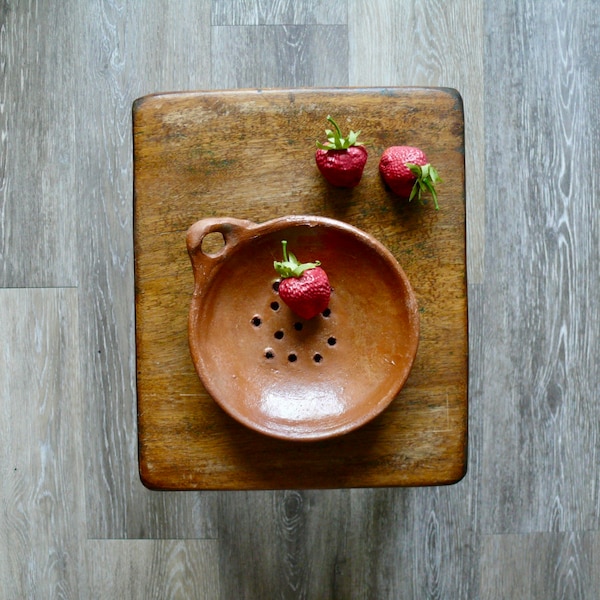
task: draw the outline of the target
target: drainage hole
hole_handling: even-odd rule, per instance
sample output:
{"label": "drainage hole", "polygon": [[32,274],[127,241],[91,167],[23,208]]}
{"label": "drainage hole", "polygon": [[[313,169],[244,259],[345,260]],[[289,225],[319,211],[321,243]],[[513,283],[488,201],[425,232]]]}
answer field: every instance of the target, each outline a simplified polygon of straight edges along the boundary
{"label": "drainage hole", "polygon": [[278,293],[280,284],[280,282],[281,281],[277,280],[273,282],[272,287],[273,291],[277,293]]}
{"label": "drainage hole", "polygon": [[297,323],[294,323],[294,329],[297,331],[301,331],[303,328],[303,323],[299,322],[295,322]]}
{"label": "drainage hole", "polygon": [[261,325],[262,321],[260,317],[258,316],[254,316],[251,321],[252,325],[256,327],[258,327]]}
{"label": "drainage hole", "polygon": [[322,355],[318,353],[316,353],[313,358],[313,359],[315,363],[320,363],[323,359]]}
{"label": "drainage hole", "polygon": [[288,361],[291,362],[295,362],[297,359],[297,355],[294,353],[290,353],[288,356]]}
{"label": "drainage hole", "polygon": [[326,308],[322,313],[322,316],[326,318],[328,318],[331,314],[331,310],[330,308]]}
{"label": "drainage hole", "polygon": [[327,342],[329,346],[333,346],[337,343],[337,339],[334,337],[332,336],[328,338]]}
{"label": "drainage hole", "polygon": [[283,330],[279,330],[274,333],[274,337],[279,340],[281,340],[284,336],[284,332]]}
{"label": "drainage hole", "polygon": [[280,310],[279,309],[280,305],[279,304],[277,301],[273,301],[270,305],[271,309],[274,311]]}
{"label": "drainage hole", "polygon": [[266,359],[272,359],[274,358],[274,354],[273,350],[269,349],[266,349],[264,355]]}

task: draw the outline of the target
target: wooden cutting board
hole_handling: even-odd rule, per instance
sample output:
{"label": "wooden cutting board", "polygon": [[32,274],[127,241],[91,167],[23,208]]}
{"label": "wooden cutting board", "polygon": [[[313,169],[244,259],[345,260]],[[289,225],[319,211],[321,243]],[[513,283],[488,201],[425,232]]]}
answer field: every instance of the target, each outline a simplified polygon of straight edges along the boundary
{"label": "wooden cutting board", "polygon": [[[462,99],[455,90],[436,88],[370,88],[221,91],[151,95],[135,101],[133,108],[135,220],[134,228],[139,462],[141,479],[149,488],[167,490],[230,489],[286,489],[435,485],[457,482],[466,473],[468,358],[465,229],[464,125]],[[376,237],[395,255],[411,282],[418,299],[421,323],[420,344],[408,382],[385,412],[359,430],[332,440],[307,443],[282,441],[253,432],[227,416],[205,391],[192,365],[187,340],[187,319],[194,282],[185,239],[188,226],[205,217],[233,217],[258,222],[293,214],[323,215],[349,223]],[[385,188],[378,173],[378,161],[385,147],[409,144],[423,149],[444,180],[439,189],[440,210],[397,199]],[[315,139],[323,139],[329,113],[337,120],[343,131],[359,130],[370,154],[360,186],[351,190],[333,188],[322,179],[314,163]]]}

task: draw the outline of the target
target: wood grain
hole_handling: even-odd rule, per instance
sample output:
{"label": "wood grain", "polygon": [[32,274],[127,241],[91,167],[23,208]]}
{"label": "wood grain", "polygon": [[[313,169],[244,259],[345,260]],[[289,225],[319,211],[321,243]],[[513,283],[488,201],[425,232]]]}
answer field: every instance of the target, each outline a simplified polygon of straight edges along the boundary
{"label": "wood grain", "polygon": [[3,475],[0,479],[2,549],[0,553],[0,587],[4,598],[80,597],[85,594],[77,571],[84,560],[82,541],[85,536],[85,511],[83,459],[81,450],[83,417],[78,374],[77,291],[72,288],[59,290],[0,289],[2,316],[0,320],[0,397],[4,400],[0,415],[0,457]]}
{"label": "wood grain", "polygon": [[125,598],[133,600],[194,598],[200,600],[211,600],[224,597],[220,590],[220,573],[218,563],[217,542],[210,540],[101,540],[91,540],[86,545],[88,592],[88,598]]}
{"label": "wood grain", "polygon": [[[81,253],[78,262],[79,292],[82,383],[86,407],[84,428],[89,441],[85,469],[91,474],[86,483],[88,533],[93,538],[196,537],[210,537],[214,531],[215,499],[181,495],[149,495],[138,480],[136,447],[133,284],[133,236],[131,106],[135,94],[158,88],[163,89],[186,83],[195,86],[207,86],[209,78],[209,41],[207,3],[193,2],[179,5],[188,17],[184,22],[162,6],[134,5],[126,10],[110,1],[88,7],[88,20],[97,24],[89,37],[82,69],[83,84],[91,91],[86,95],[88,119],[79,135],[86,139],[86,150],[79,154],[78,171],[83,174],[78,180],[78,212]],[[139,38],[128,34],[142,21],[148,31],[162,30],[164,46],[157,46],[155,37],[148,34]]]}
{"label": "wood grain", "polygon": [[348,86],[348,48],[347,27],[334,25],[325,27],[289,25],[266,27],[241,26],[237,27],[212,27],[212,52],[215,59],[212,71],[212,88],[281,88],[301,86]]}
{"label": "wood grain", "polygon": [[449,87],[457,89],[463,98],[465,106],[465,151],[468,225],[467,229],[468,261],[468,279],[471,284],[482,283],[484,274],[485,216],[485,175],[483,145],[483,36],[477,34],[483,30],[483,3],[476,0],[463,0],[419,2],[404,0],[382,0],[374,3],[363,0],[349,3],[349,35],[352,42],[349,46],[349,86],[412,86],[416,85]]}
{"label": "wood grain", "polygon": [[[474,0],[355,0],[348,2],[292,0],[148,0],[144,2],[4,0],[0,5],[0,423],[3,465],[0,487],[0,595],[8,598],[297,597],[314,598],[595,598],[600,587],[598,517],[598,298],[598,176],[600,23],[595,1],[478,2]],[[261,492],[150,492],[137,482],[134,365],[131,104],[136,97],[155,92],[227,87],[443,85],[460,90],[465,107],[470,353],[469,473],[458,485],[443,487]]]}
{"label": "wood grain", "polygon": [[[598,429],[600,410],[596,401],[600,374],[594,350],[600,342],[600,326],[596,317],[600,249],[597,223],[598,197],[589,191],[597,189],[595,133],[598,129],[592,97],[600,90],[596,67],[587,60],[591,31],[598,31],[598,16],[586,3],[573,10],[560,1],[550,5],[535,3],[519,5],[517,15],[501,6],[488,9],[488,23],[512,22],[514,26],[490,37],[486,72],[497,73],[504,61],[515,55],[521,57],[502,82],[489,76],[486,116],[487,162],[496,166],[488,171],[488,231],[492,238],[487,246],[487,276],[484,288],[485,320],[482,333],[485,343],[482,501],[486,509],[483,527],[488,531],[570,531],[598,527],[599,517]],[[522,171],[536,173],[532,178],[516,174],[511,160],[496,160],[500,153],[519,157]],[[499,97],[505,89],[520,90],[508,104]],[[600,43],[595,36],[595,50]]]}
{"label": "wood grain", "polygon": [[486,600],[497,600],[516,597],[541,598],[564,598],[583,599],[594,597],[597,593],[599,583],[597,564],[599,541],[598,532],[576,532],[564,533],[509,534],[484,536],[481,569],[481,592],[479,597]]}
{"label": "wood grain", "polygon": [[[78,6],[69,13],[65,5],[54,7],[42,4],[32,11],[3,2],[0,11],[1,60],[0,69],[0,287],[73,286],[77,281],[77,241],[76,198],[72,191],[76,183],[77,171],[70,167],[77,154],[73,139],[76,107],[82,93],[71,83],[76,79],[77,63],[73,50],[73,38],[78,35]],[[64,89],[72,89],[72,94],[63,94]],[[45,35],[53,30],[55,35]]]}
{"label": "wood grain", "polygon": [[[353,598],[352,574],[353,556],[348,553],[347,541],[351,532],[350,509],[350,496],[347,490],[304,491],[286,490],[273,492],[229,492],[221,495],[220,515],[219,556],[221,591],[224,598],[233,597],[251,600],[255,598]],[[252,574],[249,569],[248,556],[252,556]],[[255,552],[258,547],[270,550],[260,553]]]}
{"label": "wood grain", "polygon": [[311,2],[299,2],[292,0],[244,0],[236,2],[223,2],[219,0],[212,0],[211,20],[212,26],[229,26],[250,25],[254,26],[275,25],[347,25],[347,2],[343,0],[334,0]]}
{"label": "wood grain", "polygon": [[[465,271],[463,119],[460,97],[450,90],[388,88],[371,90],[308,90],[160,95],[140,99],[134,108],[137,379],[141,473],[146,485],[160,489],[245,489],[351,487],[453,483],[463,476],[466,466],[467,309]],[[187,350],[187,317],[190,299],[190,264],[182,239],[189,226],[203,216],[229,216],[261,222],[288,214],[320,214],[338,218],[343,211],[343,220],[377,237],[400,261],[417,295],[421,321],[420,347],[409,381],[395,401],[379,418],[347,436],[302,447],[257,435],[222,414],[198,380]],[[446,178],[440,196],[441,210],[398,202],[383,187],[373,158],[360,184],[351,194],[328,186],[317,173],[311,148],[323,114],[346,114],[347,126],[371,132],[373,156],[394,143],[412,143],[424,149]],[[261,133],[282,131],[287,126],[289,136],[284,139]]]}

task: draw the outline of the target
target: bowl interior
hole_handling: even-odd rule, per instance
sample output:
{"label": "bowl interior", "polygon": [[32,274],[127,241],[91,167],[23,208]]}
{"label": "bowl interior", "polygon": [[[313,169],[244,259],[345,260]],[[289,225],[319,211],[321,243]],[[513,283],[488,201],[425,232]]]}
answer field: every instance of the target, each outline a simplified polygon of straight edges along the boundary
{"label": "bowl interior", "polygon": [[[397,394],[408,377],[418,345],[419,324],[416,300],[406,276],[391,254],[369,236],[329,225],[308,226],[294,225],[254,236],[237,244],[231,253],[213,271],[195,299],[190,322],[190,346],[197,371],[205,386],[216,402],[234,418],[256,431],[283,439],[316,440],[346,433],[362,425],[384,410]],[[274,260],[281,260],[281,239],[288,239],[288,248],[303,262],[320,260],[329,277],[332,291],[329,309],[311,320],[300,319],[280,299],[277,290],[278,277],[272,266]]]}

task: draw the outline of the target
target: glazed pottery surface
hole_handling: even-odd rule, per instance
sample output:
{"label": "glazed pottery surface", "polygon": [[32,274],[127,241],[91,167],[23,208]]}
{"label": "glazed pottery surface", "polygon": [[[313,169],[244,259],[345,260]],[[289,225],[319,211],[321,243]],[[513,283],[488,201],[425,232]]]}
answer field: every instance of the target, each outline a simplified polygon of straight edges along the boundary
{"label": "glazed pottery surface", "polygon": [[[191,356],[200,379],[215,401],[231,416],[251,429],[276,438],[301,441],[319,440],[350,432],[374,418],[392,402],[408,378],[418,346],[419,322],[417,301],[406,275],[392,254],[373,237],[350,225],[329,218],[310,216],[288,216],[260,224],[232,218],[214,218],[198,221],[188,230],[187,243],[194,273],[195,287],[189,315],[188,330]],[[289,249],[302,262],[319,261],[328,274],[332,290],[329,308],[309,321],[298,317],[281,300],[277,292],[278,275],[273,268],[273,261],[281,259],[281,240],[287,240]],[[215,249],[214,237],[220,242]]]}

